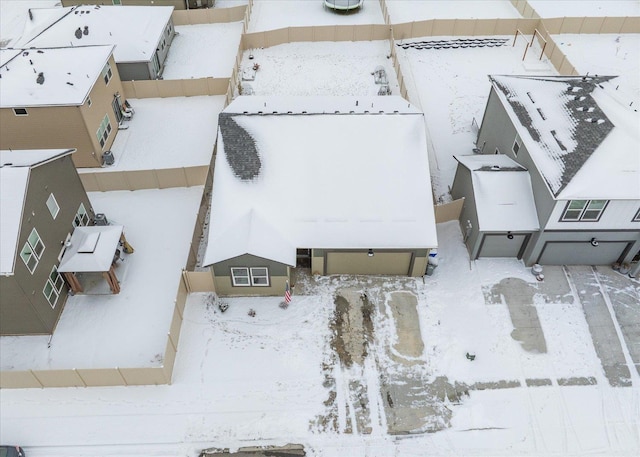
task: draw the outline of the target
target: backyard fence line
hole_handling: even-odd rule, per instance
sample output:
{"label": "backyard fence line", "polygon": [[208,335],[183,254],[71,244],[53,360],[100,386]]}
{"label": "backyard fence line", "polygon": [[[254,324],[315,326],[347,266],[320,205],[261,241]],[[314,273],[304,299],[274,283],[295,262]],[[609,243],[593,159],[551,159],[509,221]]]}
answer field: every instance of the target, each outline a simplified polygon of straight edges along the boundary
{"label": "backyard fence line", "polygon": [[202,96],[225,95],[229,82],[229,78],[222,78],[207,77],[201,78],[166,80],[146,80],[122,81],[125,98],[158,98],[188,96]]}
{"label": "backyard fence line", "polygon": [[200,165],[202,166],[182,167],[163,169],[137,170],[94,172],[88,171],[79,173],[80,178],[87,192],[102,192],[122,190],[162,189],[169,188],[198,186],[206,183],[209,165]]}
{"label": "backyard fence line", "polygon": [[189,293],[183,276],[181,273],[172,318],[167,335],[167,341],[164,352],[162,365],[153,367],[121,367],[99,368],[80,368],[37,370],[0,370],[0,389],[35,388],[122,386],[171,384],[172,375],[175,362],[186,302]]}
{"label": "backyard fence line", "polygon": [[464,198],[460,198],[451,202],[439,205],[434,206],[435,212],[435,219],[436,223],[441,223],[459,219],[462,209],[464,202]]}
{"label": "backyard fence line", "polygon": [[172,18],[174,25],[178,26],[183,25],[191,25],[204,24],[223,23],[238,22],[243,21],[246,17],[248,6],[244,5],[225,8],[209,8],[182,10],[174,10],[172,14]]}

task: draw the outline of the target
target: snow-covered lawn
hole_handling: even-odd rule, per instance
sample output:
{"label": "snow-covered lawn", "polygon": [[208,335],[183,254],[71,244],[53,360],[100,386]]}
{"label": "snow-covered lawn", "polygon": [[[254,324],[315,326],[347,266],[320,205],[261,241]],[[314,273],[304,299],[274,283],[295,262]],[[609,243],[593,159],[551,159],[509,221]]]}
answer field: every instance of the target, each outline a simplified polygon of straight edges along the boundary
{"label": "snow-covered lawn", "polygon": [[232,23],[222,23],[176,26],[175,29],[177,33],[172,42],[165,64],[163,75],[164,80],[177,79],[184,79],[210,77],[230,77],[235,63],[242,32],[242,21]]}
{"label": "snow-covered lawn", "polygon": [[395,24],[433,19],[476,19],[499,18],[520,18],[521,16],[517,9],[508,0],[390,0],[386,0],[391,23]]}
{"label": "snow-covered lawn", "polygon": [[[161,365],[181,274],[186,263],[203,188],[199,186],[190,188],[88,193],[96,212],[105,213],[111,223],[123,225],[127,239],[136,251],[125,258],[126,268],[121,280],[121,292],[116,295],[76,295],[68,299],[48,349],[49,336],[0,337],[0,365],[2,370],[136,367]],[[2,411],[5,406],[4,390],[2,396]],[[8,438],[15,439],[11,433]]]}
{"label": "snow-covered lawn", "polygon": [[[373,73],[377,66],[384,66],[393,95],[399,95],[397,80],[391,60],[386,57],[389,53],[389,41],[368,41],[366,42],[321,42],[289,43],[262,49],[252,49],[244,52],[242,62],[242,69],[250,69],[256,62],[260,67],[255,76],[255,81],[248,81],[256,95],[296,95],[300,96],[315,95],[376,95],[380,86],[375,84]],[[254,57],[251,61],[249,55]]]}
{"label": "snow-covered lawn", "polygon": [[[472,127],[473,118],[480,126],[490,89],[489,74],[503,74],[556,75],[556,71],[544,56],[540,62],[533,47],[528,53],[526,59],[522,61],[525,43],[521,37],[513,48],[513,37],[504,36],[506,43],[500,47],[484,47],[449,49],[406,49],[396,46],[398,57],[410,100],[425,112],[429,142],[430,165],[435,196],[440,201],[449,201],[449,187],[452,183],[457,163],[452,155],[470,154],[475,146],[476,132]],[[424,40],[454,40],[462,37],[428,37],[401,42],[406,43]]]}
{"label": "snow-covered lawn", "polygon": [[209,165],[217,133],[217,118],[224,106],[225,96],[195,96],[162,98],[128,99],[135,111],[133,118],[125,123],[130,127],[125,130],[119,130],[111,149],[115,158],[114,165],[102,168],[79,169],[80,173],[90,173],[135,170],[146,170]]}
{"label": "snow-covered lawn", "polygon": [[[620,91],[630,98],[629,102],[633,101],[636,106],[640,103],[640,34],[563,34],[552,36],[555,42],[580,74],[616,75],[620,77],[613,81],[615,85],[620,85]],[[597,58],[592,57],[597,54]]]}
{"label": "snow-covered lawn", "polygon": [[254,0],[249,26],[249,32],[256,32],[291,27],[337,25],[368,24],[383,24],[384,20],[378,0],[366,0],[362,8],[358,11],[346,14],[333,11],[324,7],[323,1],[319,0]]}
{"label": "snow-covered lawn", "polygon": [[574,0],[527,0],[531,7],[543,18],[560,17],[615,17],[640,16],[640,3],[636,0],[582,0],[578,1]]}

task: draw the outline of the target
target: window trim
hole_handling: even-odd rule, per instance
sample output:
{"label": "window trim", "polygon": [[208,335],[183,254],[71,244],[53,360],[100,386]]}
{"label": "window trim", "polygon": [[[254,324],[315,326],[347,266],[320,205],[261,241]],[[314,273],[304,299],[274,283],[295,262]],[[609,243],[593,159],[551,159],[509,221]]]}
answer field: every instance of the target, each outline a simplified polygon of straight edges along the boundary
{"label": "window trim", "polygon": [[[63,288],[64,288],[65,282],[61,274],[57,271],[57,267],[54,265],[46,281],[42,291],[50,306],[54,309],[56,305]],[[46,292],[47,286],[50,286],[51,289],[48,296]],[[55,273],[56,277],[54,282],[51,277]],[[55,300],[51,301],[51,296],[55,294]]]}
{"label": "window trim", "polygon": [[110,120],[108,114],[105,114],[97,131],[96,132],[96,137],[102,149],[104,149],[109,137],[112,130]]}
{"label": "window trim", "polygon": [[[230,267],[230,273],[232,286],[237,287],[270,287],[271,284],[269,272],[269,268],[265,266],[258,267]],[[266,279],[266,284],[260,284],[256,281],[260,279]],[[256,270],[264,270],[264,274],[258,274]],[[246,283],[240,283],[245,281],[246,279]]]}
{"label": "window trim", "polygon": [[[560,218],[560,222],[598,222],[601,218],[609,203],[609,200],[599,200],[568,200]],[[585,203],[583,207],[579,210],[580,212],[577,218],[572,218],[570,219],[566,218],[566,215],[572,202],[579,202],[584,201]],[[585,219],[584,216],[589,211],[599,211],[597,218],[593,219]],[[602,208],[598,210],[589,208],[592,202],[599,202],[601,201],[605,202]],[[573,209],[570,211],[578,211],[578,209]]]}
{"label": "window trim", "polygon": [[632,222],[640,222],[640,208],[639,208],[632,220]]}
{"label": "window trim", "polygon": [[[250,267],[251,285],[254,287],[269,287],[270,285],[270,280],[269,271],[268,267]],[[256,283],[256,278],[265,278],[266,280],[266,284],[260,284]],[[257,269],[264,270],[265,270],[265,274],[263,275],[254,275],[254,270],[259,270]]]}
{"label": "window trim", "polygon": [[[89,222],[89,217],[85,207],[84,206],[83,202],[81,202],[72,222],[72,224],[74,228],[80,226],[87,226]],[[79,220],[79,222],[75,221]],[[82,209],[82,214],[81,212]]]}
{"label": "window trim", "polygon": [[104,67],[102,71],[102,75],[104,82],[105,80],[105,85],[108,85],[113,76],[113,73],[109,62],[107,62]]}
{"label": "window trim", "polygon": [[[39,234],[35,228],[33,228],[23,246],[20,252],[20,256],[23,262],[31,274],[34,273],[44,252],[46,248]],[[32,258],[35,258],[35,262],[32,269],[29,264]],[[34,234],[38,239],[32,244],[31,239]],[[38,254],[38,244],[43,246]],[[29,249],[29,253],[25,255],[25,250],[27,248]],[[27,257],[27,260],[24,258]]]}
{"label": "window trim", "polygon": [[[46,205],[53,219],[55,220],[60,211],[60,207],[53,193],[50,193],[50,194],[46,202]],[[55,206],[55,210],[52,210],[51,205],[50,207],[50,202],[52,202]]]}
{"label": "window trim", "polygon": [[[13,108],[14,115],[19,117],[28,116],[28,110],[25,108]],[[18,110],[24,111],[25,112],[18,113]]]}
{"label": "window trim", "polygon": [[[512,147],[512,152],[513,152],[515,157],[519,156],[518,155],[518,153],[521,147],[521,145],[517,140],[517,138],[515,138]],[[517,149],[516,147],[517,145]]]}

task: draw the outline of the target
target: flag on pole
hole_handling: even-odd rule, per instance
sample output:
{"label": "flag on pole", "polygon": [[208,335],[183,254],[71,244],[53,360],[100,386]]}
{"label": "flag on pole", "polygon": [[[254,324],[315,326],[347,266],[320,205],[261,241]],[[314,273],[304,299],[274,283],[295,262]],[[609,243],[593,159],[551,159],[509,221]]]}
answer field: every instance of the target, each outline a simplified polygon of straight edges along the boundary
{"label": "flag on pole", "polygon": [[285,289],[284,299],[287,304],[291,302],[291,292],[289,284],[289,282],[287,279]]}

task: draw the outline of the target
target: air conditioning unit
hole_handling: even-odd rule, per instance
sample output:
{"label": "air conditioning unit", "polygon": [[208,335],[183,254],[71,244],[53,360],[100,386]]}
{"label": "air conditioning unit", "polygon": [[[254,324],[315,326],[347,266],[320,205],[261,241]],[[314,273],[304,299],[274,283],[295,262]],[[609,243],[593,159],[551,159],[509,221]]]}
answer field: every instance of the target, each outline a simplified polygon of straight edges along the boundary
{"label": "air conditioning unit", "polygon": [[96,215],[95,213],[94,224],[96,226],[105,226],[109,225],[109,223],[104,213],[97,213]]}

